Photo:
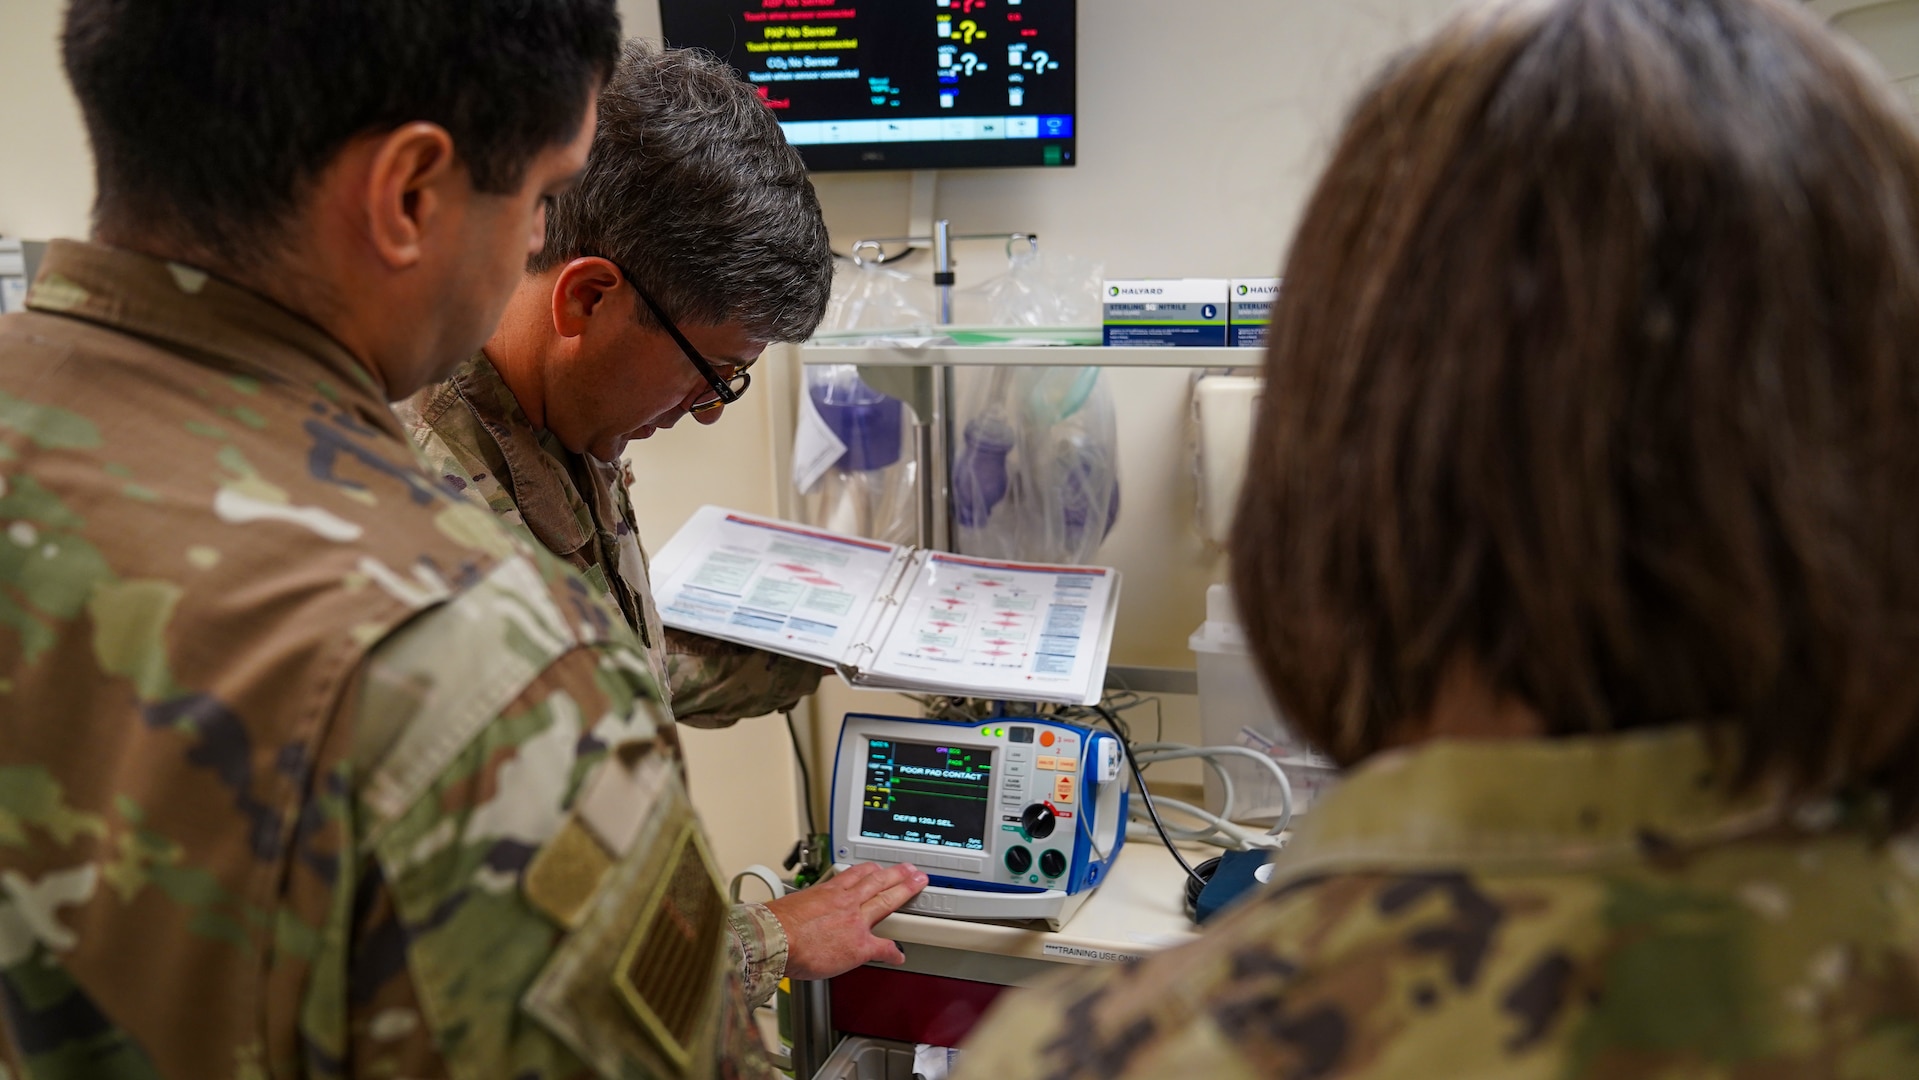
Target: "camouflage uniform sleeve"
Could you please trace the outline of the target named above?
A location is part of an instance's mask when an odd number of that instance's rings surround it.
[[[370,659],[353,712],[359,862],[345,970],[345,1040],[336,1053],[348,1075],[557,1078],[594,1076],[769,1076],[728,948],[729,908],[665,741],[644,658],[630,642],[580,640],[531,563],[518,559],[381,645]]]
[[[743,719],[790,710],[805,696],[814,692],[828,670],[812,663],[669,628],[665,634],[667,676],[676,722],[699,728],[721,728]]]
[[[788,945],[785,929],[765,903],[735,904],[729,915],[731,958],[738,969],[749,1006],[757,1008],[771,999],[785,973],[788,954]]]

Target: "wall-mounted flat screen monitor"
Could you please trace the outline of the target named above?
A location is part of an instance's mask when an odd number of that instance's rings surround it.
[[[1076,0],[660,0],[664,37],[671,46],[703,48],[723,58],[756,87],[812,170],[823,171],[1071,165],[1075,163]]]

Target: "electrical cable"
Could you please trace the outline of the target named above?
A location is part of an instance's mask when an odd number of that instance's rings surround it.
[[[1130,728],[1109,704],[1106,710],[1118,724],[1115,729],[1130,752],[1131,758],[1142,770],[1162,761],[1197,758],[1214,772],[1222,791],[1222,805],[1217,813],[1144,789],[1132,808],[1128,836],[1133,839],[1173,837],[1177,842],[1204,843],[1230,850],[1247,850],[1284,846],[1278,835],[1290,826],[1294,802],[1290,779],[1271,756],[1249,748],[1232,746],[1194,747],[1177,743],[1139,743],[1131,740]],[[1272,827],[1263,833],[1252,831],[1232,820],[1237,797],[1234,779],[1218,760],[1227,757],[1249,758],[1270,773],[1281,798],[1280,814]],[[1200,827],[1189,827],[1159,819],[1148,822],[1155,808],[1175,810],[1201,822]],[[1134,699],[1120,708],[1130,708],[1157,701],[1123,692]],[[1083,715],[1097,710],[1090,707],[1072,710]]]
[[[1223,857],[1213,857],[1199,863],[1195,868],[1195,876],[1186,882],[1184,890],[1185,911],[1189,918],[1197,923],[1197,904],[1205,886],[1215,874],[1223,861]]]
[[[1136,747],[1141,763],[1148,765],[1164,761],[1201,758],[1214,770],[1225,790],[1225,800],[1219,819],[1230,818],[1233,804],[1233,787],[1231,777],[1217,761],[1222,757],[1234,757],[1253,761],[1269,771],[1280,793],[1281,811],[1267,835],[1275,836],[1289,828],[1293,814],[1294,799],[1290,780],[1279,764],[1271,755],[1242,746],[1219,746],[1193,747],[1180,744],[1155,743]],[[1209,835],[1219,830],[1217,824],[1202,831],[1202,835]],[[1215,816],[1201,813],[1202,820]]]
[[[1249,833],[1236,823],[1188,803],[1162,795],[1152,797],[1160,809],[1180,812],[1199,819],[1211,827],[1206,829],[1185,830],[1176,824],[1168,825],[1168,830],[1179,842],[1204,843],[1230,850],[1277,849],[1284,846],[1280,839],[1266,834]],[[1136,815],[1129,823],[1129,838],[1152,838],[1156,833]]]
[[[814,808],[812,784],[805,754],[802,749],[794,719],[791,710],[785,710],[783,714],[801,777],[808,833],[809,837],[818,833]]]
[[[1102,705],[1096,704],[1090,706],[1101,718],[1120,740],[1122,749],[1152,821],[1164,845],[1191,881],[1203,889],[1205,882],[1177,849],[1161,821],[1148,790],[1139,764],[1133,752],[1131,741],[1117,717]]]

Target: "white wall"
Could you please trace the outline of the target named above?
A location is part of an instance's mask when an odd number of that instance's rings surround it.
[[[1915,106],[1919,106],[1919,0],[1809,0],[1808,7],[1816,14],[1829,20],[1832,25],[1858,41]]]
[[[61,71],[57,38],[63,4],[58,0],[0,0],[0,236],[41,238],[85,235],[92,195],[91,163],[78,110]]]

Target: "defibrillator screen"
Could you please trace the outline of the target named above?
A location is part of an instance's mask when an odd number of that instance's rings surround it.
[[[983,850],[991,795],[992,749],[869,738],[861,829],[861,837],[924,844],[944,849]]]

